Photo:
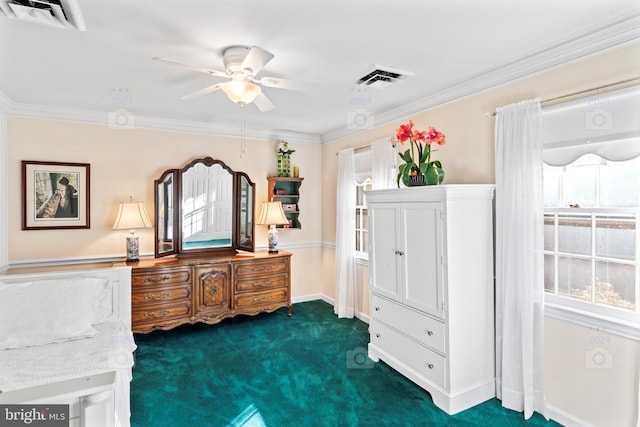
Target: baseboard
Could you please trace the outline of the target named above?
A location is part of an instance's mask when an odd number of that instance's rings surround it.
[[[292,297],[292,303],[296,303],[305,302],[316,300],[322,300],[335,307],[335,299],[331,298],[324,294],[310,294],[296,297]],[[369,315],[362,312],[355,313],[355,317],[359,319],[368,324],[369,322]]]
[[[557,422],[566,427],[594,427],[593,425],[582,420],[552,405],[546,404],[546,415],[552,420]]]

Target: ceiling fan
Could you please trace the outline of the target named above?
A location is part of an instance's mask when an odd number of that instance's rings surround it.
[[[251,47],[243,46],[233,46],[224,50],[223,55],[224,71],[197,67],[160,57],[153,57],[154,60],[191,69],[210,74],[217,77],[222,77],[230,80],[211,85],[186,95],[181,99],[189,99],[211,93],[221,89],[234,102],[243,105],[254,102],[259,111],[269,111],[275,107],[262,91],[259,85],[267,87],[297,90],[301,89],[301,85],[289,80],[272,77],[257,78],[256,76],[268,62],[273,59],[274,55],[266,50],[256,46]]]

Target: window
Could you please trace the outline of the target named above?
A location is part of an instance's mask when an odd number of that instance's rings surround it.
[[[545,207],[544,228],[544,285],[549,301],[573,308],[622,320],[639,322],[640,280],[639,268],[640,260],[640,239],[637,232],[640,219],[640,158],[615,162],[593,154],[587,154],[564,166],[554,166],[544,165],[544,203]]]
[[[356,222],[355,226],[356,238],[356,245],[355,252],[356,258],[368,260],[368,212],[364,192],[372,189],[372,180],[368,178],[362,183],[356,183],[356,205],[355,209],[356,215]]]

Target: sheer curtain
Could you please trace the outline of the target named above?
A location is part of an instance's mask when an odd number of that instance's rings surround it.
[[[544,318],[543,295],[543,218],[542,173],[541,110],[539,100],[529,100],[498,108],[495,128],[496,170],[496,379],[497,395],[504,407],[523,412],[527,420],[535,411],[545,415],[543,369],[543,322]]]
[[[336,215],[336,252],[335,267],[336,299],[333,311],[340,317],[353,317],[356,309],[356,290],[354,250],[355,246],[355,208],[356,200],[355,177],[355,162],[353,149],[343,149],[338,154],[338,170],[336,204],[337,208]]]
[[[382,189],[393,188],[395,182],[394,179],[395,175],[396,155],[394,147],[389,139],[385,137],[385,139],[373,142],[371,145],[372,149],[372,189]]]

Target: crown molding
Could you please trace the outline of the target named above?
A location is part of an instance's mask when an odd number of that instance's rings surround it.
[[[67,121],[108,126],[108,112],[93,111],[41,105],[17,103],[0,91],[0,109],[5,111],[12,116]],[[217,136],[240,137],[240,129],[235,127],[222,126],[206,122],[188,121],[136,115],[134,128],[140,129],[161,130]],[[272,141],[285,139],[292,142],[318,144],[322,142],[319,135],[305,133],[288,130],[277,129],[266,131],[260,131],[245,129],[245,137],[249,138]]]
[[[628,45],[640,39],[640,6],[638,6],[612,17],[607,24],[601,25],[585,33],[577,34],[563,42],[552,45],[533,54],[523,57],[481,73],[397,108],[374,116],[374,126],[377,127],[435,107],[498,87],[538,75],[583,59]],[[326,143],[359,133],[364,130],[340,128],[322,135],[322,142]]]

